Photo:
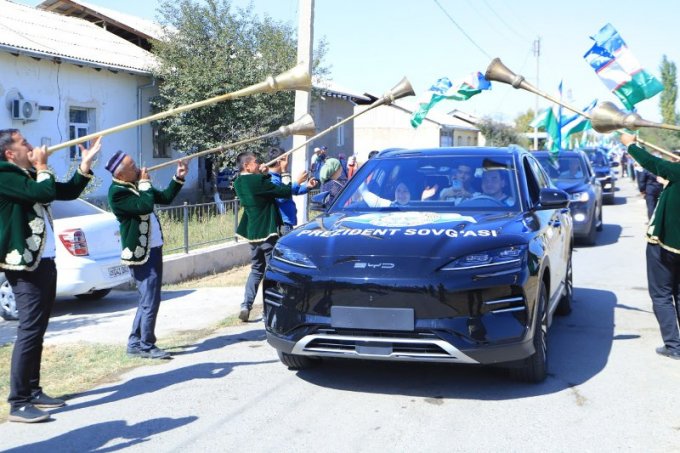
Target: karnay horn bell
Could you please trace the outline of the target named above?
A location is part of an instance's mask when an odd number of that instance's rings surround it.
[[[266,163],[266,165],[270,165],[285,156],[299,149],[304,147],[313,141],[325,135],[366,112],[381,105],[388,105],[401,98],[415,94],[409,81],[404,77],[400,82],[365,109],[348,117],[341,121],[315,135],[300,145],[284,153],[276,159]]]
[[[52,146],[47,148],[48,155],[59,149],[66,148],[95,138],[138,126],[173,115],[200,107],[253,94],[268,93],[286,90],[309,90],[311,86],[311,77],[304,62],[276,76],[270,76],[264,81],[236,91],[193,103],[174,108],[107,129]]]
[[[269,138],[280,137],[284,137],[292,135],[298,135],[311,136],[316,132],[313,118],[308,114],[306,114],[291,124],[279,127],[278,130],[264,135],[213,148],[199,152],[153,166],[147,168],[148,172],[160,169],[177,163],[183,160],[186,161],[198,157],[214,153],[221,152],[234,147]]]

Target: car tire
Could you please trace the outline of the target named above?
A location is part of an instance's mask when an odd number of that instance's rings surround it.
[[[103,298],[110,293],[112,289],[107,289],[95,290],[90,293],[76,295],[75,297],[82,300],[98,300]]]
[[[291,354],[276,350],[278,355],[281,362],[291,370],[301,370],[309,368],[314,366],[320,362],[320,359],[316,358],[312,358],[304,356]]]
[[[18,320],[18,312],[14,295],[11,286],[6,278],[4,273],[0,273],[0,316],[6,320]]]
[[[510,368],[511,376],[517,380],[530,383],[539,383],[544,381],[547,376],[548,366],[548,355],[547,332],[548,325],[547,312],[547,294],[545,286],[542,282],[539,291],[539,298],[537,302],[533,340],[535,351],[533,354],[524,360],[520,367]]]
[[[595,245],[596,241],[597,233],[597,218],[598,217],[594,216],[590,226],[590,228],[585,238],[584,239],[584,243],[587,245]]]
[[[555,310],[555,314],[561,316],[565,316],[570,314],[572,310],[573,292],[573,279],[572,258],[570,254],[567,266],[567,269],[565,277],[565,291],[559,301],[557,306]]]

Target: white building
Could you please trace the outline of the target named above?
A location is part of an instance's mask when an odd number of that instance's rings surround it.
[[[155,62],[153,55],[142,48],[88,21],[41,10],[4,0],[0,1],[0,101],[6,108],[0,108],[0,129],[17,128],[34,146],[43,144],[53,146],[71,139],[120,125],[150,114],[149,99],[155,91],[150,71]],[[96,180],[92,188],[88,189],[87,198],[105,199],[112,178],[104,168],[105,163],[115,151],[121,149],[134,157],[140,165],[150,166],[180,156],[162,144],[154,143],[152,128],[149,124],[104,136],[103,149],[94,168]],[[54,151],[48,162],[59,178],[63,178],[78,165],[80,150],[76,147]],[[188,195],[197,185],[197,161],[193,159],[183,195]],[[174,172],[174,167],[168,167],[151,174],[157,186],[164,186]]]

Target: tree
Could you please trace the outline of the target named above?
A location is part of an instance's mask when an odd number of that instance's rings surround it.
[[[530,109],[525,112],[519,115],[515,118],[515,130],[519,132],[533,132],[533,129],[530,124],[536,115],[533,109]]]
[[[159,81],[159,94],[152,102],[154,109],[160,111],[192,103],[237,90],[262,82],[270,75],[276,75],[296,65],[297,43],[291,26],[273,20],[267,16],[261,19],[254,15],[252,7],[233,9],[230,0],[163,0],[159,10],[167,39],[154,43],[153,51],[160,63],[153,73]],[[294,91],[255,94],[198,108],[161,120],[159,125],[165,138],[172,142],[175,148],[189,154],[199,151],[263,135],[293,121],[294,103]],[[236,147],[221,155],[213,155],[215,169],[233,165],[237,154],[246,148]],[[320,60],[325,52],[325,43],[316,52],[314,65],[319,75],[324,75],[327,71],[320,67]],[[249,149],[257,152],[277,143],[277,138],[254,143]]]
[[[488,117],[482,119],[477,125],[485,139],[488,146],[507,146],[511,144],[516,144],[525,147],[528,145],[528,140],[520,135],[520,133],[514,128],[505,124],[495,121]]]
[[[660,94],[660,109],[662,118],[664,123],[672,124],[676,124],[677,117],[676,108],[677,93],[678,89],[677,84],[677,72],[675,63],[668,60],[666,55],[663,55],[660,67],[661,79],[664,89]]]

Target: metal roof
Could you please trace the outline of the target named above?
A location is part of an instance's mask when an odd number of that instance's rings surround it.
[[[14,3],[8,0],[0,0],[0,50],[14,54],[22,54],[37,58],[45,58],[57,61],[127,72],[143,74],[150,74],[150,70],[156,63],[156,59],[151,53],[100,27],[82,19],[62,15]]]

